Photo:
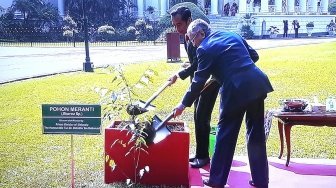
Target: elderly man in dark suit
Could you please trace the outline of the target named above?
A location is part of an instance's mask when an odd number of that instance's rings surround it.
[[[223,187],[226,185],[233,158],[237,140],[244,114],[246,114],[247,144],[248,155],[252,179],[249,182],[250,185],[263,188],[268,186],[268,163],[266,149],[266,141],[264,131],[264,101],[268,93],[274,91],[268,78],[254,63],[249,52],[249,48],[246,42],[240,35],[229,32],[211,32],[209,25],[202,20],[197,19],[188,26],[187,34],[194,46],[197,47],[198,66],[189,89],[184,96],[181,102],[175,109],[174,117],[181,115],[185,107],[190,107],[201,91],[211,74],[221,84],[220,93],[220,114],[214,154],[211,163],[209,180],[205,180],[204,184],[211,187]]]

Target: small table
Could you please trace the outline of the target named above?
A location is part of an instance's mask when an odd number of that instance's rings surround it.
[[[287,155],[286,166],[289,166],[291,148],[290,137],[290,133],[292,126],[297,125],[319,126],[325,126],[336,127],[336,113],[331,113],[327,112],[323,113],[307,112],[280,112],[275,114],[274,113],[274,117],[278,118],[278,127],[280,139],[280,143],[281,145],[280,150],[279,159],[282,157],[284,144],[283,141],[283,132],[285,132],[286,143],[287,149]]]

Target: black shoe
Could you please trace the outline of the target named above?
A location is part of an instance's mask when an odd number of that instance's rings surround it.
[[[257,188],[268,188],[268,185],[261,185],[259,186],[254,183],[253,180],[249,180],[249,185],[250,185]]]
[[[194,162],[194,161],[196,157],[190,157],[189,160],[189,162]]]
[[[216,188],[223,188],[226,186],[222,185],[215,185],[209,182],[209,180],[203,180],[203,184],[209,187]]]
[[[210,158],[206,158],[202,159],[195,158],[193,162],[190,162],[191,167],[194,168],[201,168],[205,166],[210,162]]]
[[[254,180],[249,180],[249,185],[254,186],[252,187],[256,187],[253,181]]]

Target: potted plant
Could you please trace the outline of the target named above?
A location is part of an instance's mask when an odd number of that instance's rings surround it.
[[[336,25],[333,21],[332,19],[331,21],[327,26],[327,30],[330,36],[334,36],[336,31]]]
[[[270,38],[276,38],[278,33],[279,33],[279,28],[278,28],[275,26],[270,26],[270,27],[267,31],[269,32]]]
[[[309,37],[313,34],[312,33],[314,26],[314,22],[308,22],[306,25],[307,33]]]
[[[237,28],[239,28],[242,36],[247,39],[249,39],[253,38],[254,34],[254,32],[251,26],[253,26],[254,27],[256,23],[255,21],[255,17],[253,17],[251,13],[247,13],[242,17],[240,19]]]
[[[254,35],[254,34],[253,30],[252,30],[250,25],[242,25],[241,30],[241,35],[246,39],[252,39]]]
[[[117,89],[101,88],[93,88],[101,97],[100,101],[103,111],[103,119],[108,125],[105,129],[105,145],[104,149],[105,153],[104,183],[126,182],[128,186],[137,184],[178,186],[183,185],[188,186],[189,182],[188,175],[189,166],[188,162],[189,154],[189,130],[183,122],[169,122],[166,124],[171,132],[169,136],[157,144],[151,144],[148,140],[148,136],[153,133],[151,128],[154,118],[150,112],[137,115],[131,114],[128,111],[130,106],[135,107],[135,102],[139,99],[138,93],[150,84],[154,76],[158,74],[152,69],[147,69],[142,75],[138,81],[132,84],[126,76],[121,68],[108,67],[106,72],[113,75],[112,83],[117,84]]]

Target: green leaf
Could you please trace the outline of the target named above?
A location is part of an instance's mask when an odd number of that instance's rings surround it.
[[[112,80],[111,82],[114,83],[117,79],[119,77],[115,76]]]

